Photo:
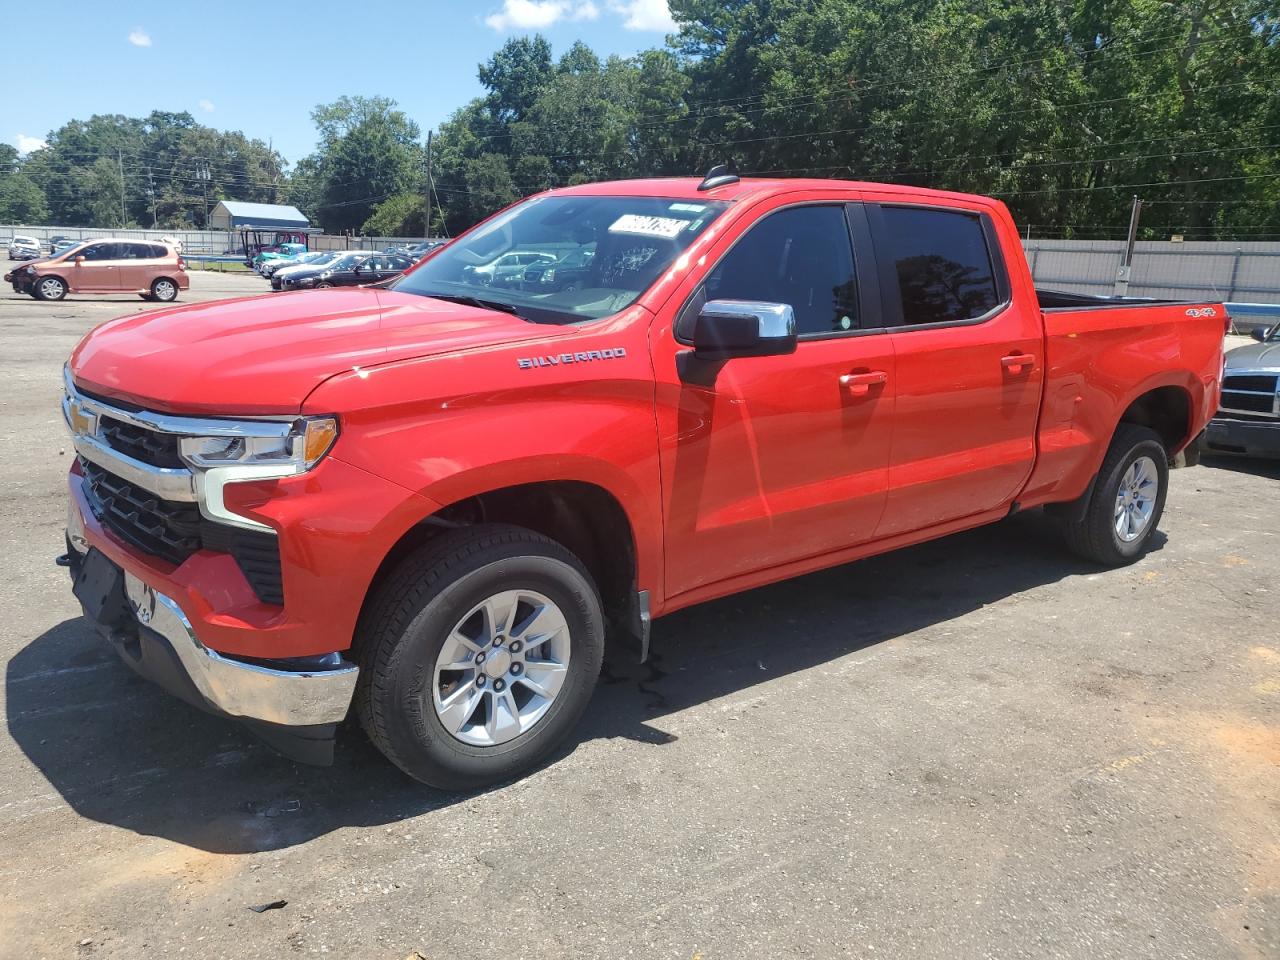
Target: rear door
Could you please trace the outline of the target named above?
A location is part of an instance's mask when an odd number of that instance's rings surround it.
[[[123,291],[143,291],[149,288],[154,270],[155,256],[155,246],[140,242],[118,242],[117,255],[119,288]]]
[[[709,253],[707,270],[668,302],[652,331],[665,521],[667,593],[669,597],[857,544],[872,539],[884,505],[894,398],[894,362],[890,337],[884,333],[874,295],[875,270],[853,257],[850,232],[861,223],[858,205],[807,194],[815,199],[776,198],[740,236],[727,236]],[[694,358],[689,342],[693,320],[704,302],[719,299],[789,303],[795,312],[799,343],[794,354],[709,361]]]
[[[985,209],[882,202],[867,207],[886,312],[895,326],[891,335],[897,371],[895,427],[888,473],[888,497],[876,538],[909,532],[1007,506],[1026,481],[1033,465],[1043,365],[1041,321],[1038,306],[1013,296],[996,220]]]

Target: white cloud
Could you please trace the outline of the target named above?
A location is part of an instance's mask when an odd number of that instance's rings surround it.
[[[15,144],[20,154],[27,154],[34,151],[46,148],[48,145],[44,139],[20,133],[15,137]]]
[[[623,25],[625,29],[636,31],[654,31],[666,33],[676,33],[677,26],[671,15],[667,0],[610,0],[609,9],[625,17]]]
[[[545,29],[563,20],[595,20],[599,15],[599,10],[593,0],[503,0],[502,8],[485,17],[485,24],[496,31]]]
[[[201,110],[207,113],[212,113],[215,109],[213,102],[207,99],[202,99],[198,101],[198,105]]]
[[[152,44],[152,40],[149,34],[139,27],[131,31],[128,35],[128,41],[132,44],[138,47],[150,47]]]

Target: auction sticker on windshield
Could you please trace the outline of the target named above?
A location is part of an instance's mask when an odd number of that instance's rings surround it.
[[[681,219],[631,214],[623,214],[609,228],[609,233],[616,233],[675,239],[688,225],[689,221]]]

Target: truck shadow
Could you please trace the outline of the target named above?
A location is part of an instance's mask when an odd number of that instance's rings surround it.
[[[1280,459],[1273,459],[1207,454],[1202,457],[1201,465],[1207,468],[1248,474],[1269,479],[1280,479]]]
[[[422,816],[466,799],[417,786],[384,760],[355,728],[344,731],[334,768],[321,769],[291,764],[233,723],[205,715],[165,695],[129,672],[81,618],[60,623],[34,640],[9,662],[6,678],[6,712],[10,735],[58,793],[11,798],[12,817],[36,818],[66,803],[86,818],[218,853],[245,853],[286,848],[346,826],[379,825]],[[1059,549],[1048,518],[1031,512],[989,527],[756,590],[679,612],[654,624],[651,662],[638,665],[625,650],[611,651],[596,694],[573,739],[552,760],[553,764],[590,739],[621,737],[658,747],[675,739],[650,721],[966,614],[995,600],[1074,575],[1097,572]]]

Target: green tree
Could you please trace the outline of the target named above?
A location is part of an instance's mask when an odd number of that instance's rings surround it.
[[[19,172],[0,176],[0,223],[17,224],[40,224],[48,222],[49,210],[44,193],[29,177]]]
[[[388,98],[343,97],[331,104],[317,106],[312,115],[320,136],[320,149],[308,166],[316,171],[318,203],[314,207],[324,228],[332,233],[358,229],[370,218],[376,205],[390,198],[415,188],[421,171],[421,154],[418,127]]]

